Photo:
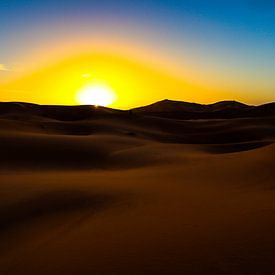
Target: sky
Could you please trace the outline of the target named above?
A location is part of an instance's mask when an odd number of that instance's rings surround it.
[[[154,102],[165,98],[204,103],[209,103],[221,100],[237,100],[252,104],[260,104],[266,102],[275,101],[275,0],[233,0],[227,1],[207,0],[99,0],[49,0],[45,1],[33,0],[1,0],[0,5],[0,101],[25,101],[43,104],[78,104],[77,93],[86,86],[100,83],[109,86],[116,93],[116,99],[110,107],[125,109]]]

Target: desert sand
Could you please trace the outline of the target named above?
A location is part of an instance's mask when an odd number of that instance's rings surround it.
[[[44,107],[19,103],[3,103],[0,108],[0,274],[275,274],[275,182],[275,116],[261,111],[245,116],[244,112],[252,112],[246,105],[240,116],[230,111],[226,116],[194,119],[190,115],[187,120],[177,117],[145,114],[137,111],[125,112],[105,108],[83,107]]]

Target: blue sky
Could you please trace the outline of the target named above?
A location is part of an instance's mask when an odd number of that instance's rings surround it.
[[[71,37],[82,35],[92,36],[99,32],[111,34],[115,37],[122,37],[132,43],[140,40],[143,44],[159,50],[163,55],[176,61],[178,66],[184,67],[189,66],[203,74],[214,78],[217,73],[222,74],[230,83],[235,81],[235,86],[239,85],[246,90],[251,89],[251,93],[258,93],[261,89],[252,89],[261,85],[266,91],[268,100],[275,97],[275,0],[235,0],[227,1],[207,0],[144,0],[134,1],[118,0],[114,1],[110,0],[91,1],[85,0],[34,1],[28,0],[7,0],[0,2],[0,63],[2,67],[11,68],[16,63],[20,63],[26,52],[31,52],[57,37],[66,34]]]

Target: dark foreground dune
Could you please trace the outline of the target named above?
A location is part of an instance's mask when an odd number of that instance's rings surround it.
[[[1,103],[0,111],[0,274],[275,274],[275,268],[275,171],[275,117],[271,105],[256,111],[251,106],[228,103],[207,107],[193,107],[192,112],[198,113],[223,112],[222,118],[212,117],[196,119],[179,119],[179,114],[167,116],[168,111],[160,109],[151,113],[143,110],[121,111],[87,106],[79,107],[42,106],[19,103]],[[242,110],[240,115],[236,115],[236,108]]]

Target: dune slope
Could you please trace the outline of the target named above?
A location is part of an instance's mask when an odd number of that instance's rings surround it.
[[[43,107],[14,103],[0,110],[0,274],[275,274],[275,236],[275,187],[274,183],[275,169],[275,116],[265,116],[222,119],[185,120],[148,116],[125,111],[118,111],[104,108],[78,107]]]

